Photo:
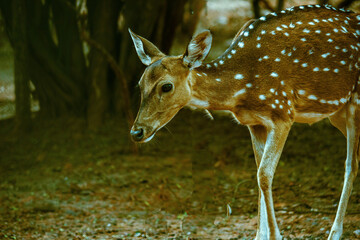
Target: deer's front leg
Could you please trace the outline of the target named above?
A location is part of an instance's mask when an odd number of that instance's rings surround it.
[[[289,132],[291,127],[291,123],[285,122],[276,122],[267,127],[267,135],[264,150],[260,164],[258,168],[257,176],[260,193],[260,208],[262,212],[265,207],[265,213],[259,215],[266,215],[267,225],[267,232],[266,237],[260,239],[280,239],[282,238],[276,221],[272,195],[272,184],[275,171],[277,165],[280,157]]]
[[[267,131],[265,127],[260,125],[255,125],[257,126],[249,126],[249,130],[251,135],[252,145],[254,153],[257,169],[259,168],[260,164],[263,154],[266,141],[267,137]],[[258,212],[257,231],[255,240],[267,239],[268,228],[266,212],[264,198],[261,198],[261,194],[259,190],[258,203]]]

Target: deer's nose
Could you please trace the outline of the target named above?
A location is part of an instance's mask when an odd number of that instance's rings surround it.
[[[142,140],[144,136],[144,132],[142,128],[141,128],[137,130],[131,130],[130,133],[134,141],[140,141]]]

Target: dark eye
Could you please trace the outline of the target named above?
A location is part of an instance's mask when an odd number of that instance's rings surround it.
[[[162,91],[163,92],[167,92],[171,91],[173,86],[171,85],[173,84],[168,84],[170,83],[162,85],[162,89],[161,87]]]

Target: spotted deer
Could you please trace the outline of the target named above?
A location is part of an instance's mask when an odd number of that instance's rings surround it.
[[[342,132],[347,139],[347,156],[345,164],[345,174],[343,188],[335,219],[328,239],[341,239],[344,217],[354,181],[357,175],[359,158],[360,112],[360,15],[346,10],[340,10],[328,5],[295,6],[279,12],[274,12],[248,23],[244,29],[237,34],[230,47],[217,59],[207,63],[203,62],[211,49],[212,35],[207,30],[200,33],[191,39],[184,54],[180,56],[166,56],[152,43],[129,30],[139,58],[147,67],[139,82],[141,93],[141,104],[137,117],[131,130],[133,140],[140,143],[150,141],[158,130],[170,121],[182,107],[188,106],[208,110],[229,110],[237,122],[247,126],[250,132],[257,168],[257,177],[259,189],[258,225],[256,239],[282,239],[276,220],[272,195],[272,184],[275,170],[291,127],[294,122],[311,124],[328,117],[332,124]]]

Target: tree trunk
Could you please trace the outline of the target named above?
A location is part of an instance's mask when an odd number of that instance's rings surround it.
[[[26,63],[28,59],[28,55],[26,33],[26,25],[22,23],[26,22],[26,5],[25,0],[13,0],[12,11],[13,9],[12,29],[14,53],[14,67],[15,89],[15,96],[16,114],[15,118],[16,122],[16,130],[21,131],[25,131],[29,129],[30,125],[31,118],[30,103],[30,94],[29,79],[28,74],[26,70]]]
[[[86,71],[86,66],[82,42],[80,36],[79,29],[77,23],[77,16],[76,9],[74,9],[70,6],[75,6],[76,2],[75,0],[51,0],[52,6],[51,4],[53,15],[53,20],[57,37],[58,45],[58,55],[60,60],[64,67],[64,70],[71,75],[75,82],[78,82],[85,85],[86,83],[85,73]]]
[[[254,14],[254,18],[256,19],[260,18],[260,13],[261,15],[260,10],[259,1],[261,0],[253,0],[252,2],[252,6]]]
[[[109,65],[103,54],[97,48],[92,48],[90,54],[89,81],[89,96],[87,113],[88,125],[90,129],[96,129],[103,124],[104,117],[109,108],[110,97],[109,86]],[[104,48],[108,52],[114,56],[114,53],[117,28],[117,21],[122,3],[117,0],[106,0],[104,1],[92,0],[87,1],[90,37]]]
[[[160,45],[158,46],[165,54],[169,54],[175,35],[176,30],[179,25],[182,21],[184,13],[185,8],[184,7],[187,0],[176,0],[178,1],[171,0],[167,0],[166,5],[166,10],[165,14],[163,18],[164,23],[162,31],[158,31],[161,33]]]
[[[188,7],[184,13],[183,22],[181,27],[181,31],[189,40],[192,37],[195,31],[200,18],[201,12],[206,5],[206,1],[204,0],[198,0],[194,1],[188,1],[187,7]]]
[[[277,3],[277,9],[276,7],[277,11],[279,11],[283,10],[285,1],[283,0],[278,0]]]
[[[28,64],[32,66],[29,72],[39,98],[40,108],[40,115],[43,117],[56,117],[64,115],[71,115],[84,116],[86,104],[85,72],[85,62],[76,19],[74,10],[71,6],[72,2],[67,0],[49,0],[47,1],[27,1],[27,12],[28,14],[26,23],[29,45],[29,51],[31,59]]]
[[[347,8],[351,6],[351,4],[355,1],[353,0],[343,0],[340,4],[339,2],[338,8]]]
[[[319,4],[323,5],[324,4],[328,4],[329,0],[319,0],[319,2],[318,0]]]

